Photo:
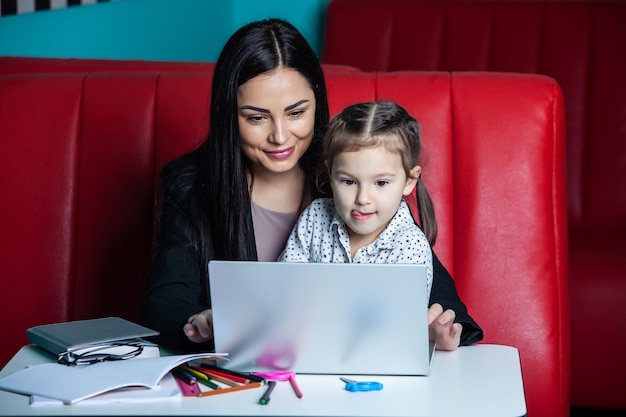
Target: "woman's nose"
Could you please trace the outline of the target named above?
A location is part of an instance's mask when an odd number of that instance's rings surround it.
[[[279,145],[286,143],[289,136],[288,132],[285,126],[280,122],[274,122],[272,131],[270,133],[270,139],[269,137],[270,142]]]

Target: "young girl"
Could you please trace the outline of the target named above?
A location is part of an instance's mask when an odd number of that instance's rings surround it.
[[[383,101],[352,105],[333,118],[323,143],[325,164],[334,198],[318,198],[302,212],[278,261],[294,262],[412,263],[427,266],[428,295],[432,284],[432,258],[431,245],[435,240],[437,230],[431,198],[420,179],[421,169],[419,163],[421,150],[420,125],[399,104]],[[417,187],[421,229],[413,220],[408,206],[403,198]]]

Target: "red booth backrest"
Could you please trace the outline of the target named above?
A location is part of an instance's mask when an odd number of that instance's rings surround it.
[[[626,0],[331,0],[328,6],[323,62],[356,66],[366,70],[390,71],[401,70],[489,71],[544,74],[555,78],[563,90],[566,113],[569,250],[569,272],[571,312],[571,401],[574,406],[626,409],[626,397],[623,392],[626,363],[623,359],[623,347],[626,343],[626,316],[607,306],[620,306],[626,303],[626,148]],[[598,340],[609,341],[598,355]]]
[[[187,62],[165,61],[131,60],[101,59],[67,58],[54,58],[7,56],[0,56],[0,75],[15,74],[59,72],[88,72],[97,71],[101,72],[118,71],[154,71],[167,72],[171,71],[178,72],[212,72],[215,66],[215,62]]]
[[[215,62],[186,62],[164,61],[130,60],[100,59],[65,58],[52,58],[9,56],[0,56],[0,75],[36,73],[97,72],[125,71],[140,72],[145,71],[172,72],[212,72],[215,66]],[[343,65],[323,64],[324,70],[328,72],[344,73],[360,71],[357,67]]]
[[[3,267],[0,315],[4,320],[0,360],[3,364],[26,340],[25,329],[37,324],[114,315],[136,321],[149,267],[155,197],[159,188],[158,173],[165,163],[198,144],[207,132],[211,73],[118,72],[0,75],[0,187],[5,195],[0,210],[0,263]],[[455,277],[460,294],[485,331],[485,342],[511,345],[519,348],[530,416],[566,416],[569,372],[563,103],[559,87],[551,78],[540,76],[475,73],[350,73],[327,75],[331,113],[336,113],[350,103],[383,99],[398,101],[422,123],[426,159],[423,175],[437,207],[440,235],[435,249]]]
[[[421,70],[428,71],[495,71],[545,74],[556,79],[563,91],[566,111],[568,197],[569,225],[574,229],[601,231],[626,230],[626,72],[626,2],[621,0],[333,0],[328,4],[323,61],[330,64],[352,65],[367,71]]]

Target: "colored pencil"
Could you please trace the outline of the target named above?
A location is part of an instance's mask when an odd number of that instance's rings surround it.
[[[298,398],[302,398],[303,396],[302,392],[299,387],[295,379],[295,374],[291,374],[289,378],[289,381],[295,393]]]
[[[219,390],[207,391],[201,393],[200,396],[202,397],[221,394],[231,392],[261,387],[265,384],[262,382],[250,382],[252,383],[240,385],[233,387],[224,388]]]
[[[196,370],[205,374],[211,379],[218,382],[231,386],[236,386],[240,385],[240,383],[226,377],[217,374],[212,371],[207,370],[200,367],[193,366],[189,366],[193,369]]]
[[[211,380],[208,376],[201,372],[197,371],[194,369],[188,366],[182,366],[182,369],[193,375],[196,379],[196,381],[205,385],[212,389],[216,390],[221,388],[217,385],[217,384],[212,381]]]
[[[249,374],[245,374],[230,370],[229,370],[212,365],[202,362],[200,366],[217,374],[241,383],[256,382],[261,382],[265,379]]]

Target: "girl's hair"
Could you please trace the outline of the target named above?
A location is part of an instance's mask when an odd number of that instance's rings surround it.
[[[415,166],[420,164],[421,152],[421,143],[420,124],[404,108],[394,102],[386,101],[380,101],[355,104],[346,108],[331,120],[328,130],[324,138],[323,145],[324,158],[327,164],[327,169],[318,170],[318,184],[326,184],[329,180],[329,176],[335,156],[343,152],[357,151],[361,149],[382,146],[388,150],[401,156],[403,167],[407,176],[411,177],[411,169]],[[422,180],[417,178],[416,192],[419,215],[419,224],[431,244],[435,244],[437,229],[434,207],[430,196]]]
[[[203,289],[203,304],[209,304],[206,266],[209,259],[256,260],[256,249],[251,214],[249,188],[247,177],[248,161],[242,150],[238,121],[237,88],[256,76],[284,67],[298,71],[308,82],[314,93],[316,104],[314,133],[310,146],[299,162],[306,175],[311,181],[307,186],[312,193],[316,169],[320,162],[322,137],[328,126],[329,114],[326,87],[322,68],[316,55],[300,32],[288,22],[278,19],[268,19],[250,23],[240,28],[229,38],[217,60],[213,76],[210,113],[210,129],[207,140],[196,150],[184,156],[169,169],[175,170],[179,179],[196,177],[188,193],[179,189],[179,193],[186,194],[186,210],[190,215],[187,225],[179,225],[183,230],[184,236],[183,241],[190,241],[198,254],[201,267],[201,285]],[[175,192],[176,184],[172,184],[169,190]]]

